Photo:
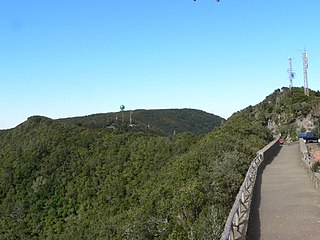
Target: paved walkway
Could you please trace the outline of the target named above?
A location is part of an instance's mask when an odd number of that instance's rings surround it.
[[[305,240],[320,240],[320,194],[315,188],[313,184],[301,165],[299,149],[299,145],[295,144],[291,146],[284,145],[273,161],[265,166],[262,173],[257,180],[257,186],[253,200],[251,213],[248,230],[247,239],[254,240],[274,240],[278,239],[285,240]]]

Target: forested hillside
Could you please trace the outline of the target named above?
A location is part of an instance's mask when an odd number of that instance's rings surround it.
[[[132,132],[146,132],[154,134],[166,136],[167,135],[172,135],[176,133],[188,132],[201,135],[208,133],[225,121],[223,118],[200,110],[192,109],[170,109],[148,110],[139,109],[139,110],[118,112],[99,114],[95,114],[83,117],[78,117],[65,119],[61,119],[61,121],[77,124],[77,125],[92,128],[114,128]],[[131,123],[130,120],[130,115],[131,117]]]
[[[40,117],[31,117],[26,122],[11,130],[1,131],[0,136],[0,239],[218,239],[223,229],[224,223],[246,172],[247,167],[257,151],[273,138],[264,126],[255,122],[250,114],[240,112],[233,115],[229,120],[216,130],[202,137],[188,132],[169,136],[161,136],[145,133],[120,131],[111,129],[86,127],[71,123]]]
[[[312,131],[319,134],[320,126],[320,95],[319,91],[315,91],[309,90],[309,96],[304,95],[304,88],[292,88],[291,91],[288,87],[276,90],[270,95],[265,98],[262,102],[255,106],[251,106],[246,109],[245,110],[255,118],[259,122],[275,133],[281,133],[287,141],[293,141],[297,140],[297,133],[305,131]]]

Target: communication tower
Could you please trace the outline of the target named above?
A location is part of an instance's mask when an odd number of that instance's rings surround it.
[[[125,106],[124,105],[120,105],[120,109],[122,114],[122,123],[124,123],[124,115],[123,111],[125,108]]]
[[[130,110],[130,122],[129,126],[132,127],[135,125],[131,122],[133,122],[132,117],[133,112],[134,111]]]
[[[308,79],[308,59],[307,54],[305,48],[302,52],[303,64],[304,80],[304,91],[305,95],[309,96]]]
[[[292,57],[288,58],[289,62],[289,67],[287,71],[289,76],[289,90],[290,88],[290,91],[293,86],[293,79],[295,75],[292,70],[292,58],[290,58]]]

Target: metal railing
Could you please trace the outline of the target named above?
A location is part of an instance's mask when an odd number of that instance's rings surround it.
[[[255,184],[259,168],[259,167],[264,160],[265,159],[271,156],[269,150],[276,148],[280,148],[278,143],[279,137],[278,137],[265,147],[259,151],[253,161],[252,161],[242,185],[239,191],[233,206],[230,212],[225,225],[224,232],[222,233],[221,240],[245,239],[248,225],[248,219],[249,219],[251,203]]]

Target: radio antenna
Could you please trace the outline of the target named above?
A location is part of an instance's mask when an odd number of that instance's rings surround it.
[[[308,59],[306,51],[306,49],[304,49],[302,53],[303,63],[304,80],[304,91],[305,95],[309,96],[308,79]]]

